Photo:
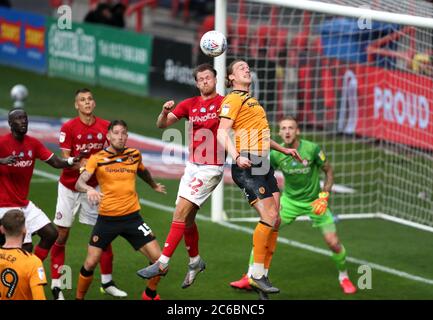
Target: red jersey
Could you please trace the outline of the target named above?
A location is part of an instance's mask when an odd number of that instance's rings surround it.
[[[185,118],[189,120],[190,126],[189,139],[190,143],[189,148],[189,161],[193,163],[215,165],[223,165],[225,160],[224,157],[224,152],[217,158],[217,131],[219,124],[219,115],[221,103],[224,97],[220,95],[216,95],[214,98],[205,100],[200,96],[193,97],[182,101],[178,104],[172,112],[178,119]]]
[[[8,165],[0,165],[0,207],[25,207],[29,204],[28,196],[31,179],[33,172],[36,158],[46,162],[53,156],[53,152],[48,149],[37,139],[25,134],[23,141],[16,140],[11,133],[0,137],[0,158],[4,158],[13,155],[19,156],[16,163]]]
[[[81,152],[86,150],[89,151],[87,158],[92,154],[96,153],[103,149],[106,139],[106,135],[108,131],[109,122],[101,118],[95,117],[95,121],[92,125],[87,125],[82,122],[78,116],[64,123],[61,129],[59,140],[60,149],[70,151],[70,156],[73,157],[78,156]],[[76,191],[75,185],[81,173],[76,169],[64,168],[59,181],[66,187],[71,190]],[[86,183],[93,187],[98,185],[95,175],[90,180]]]

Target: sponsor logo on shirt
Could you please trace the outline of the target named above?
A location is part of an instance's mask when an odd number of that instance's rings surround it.
[[[20,160],[22,161],[17,161],[13,164],[9,164],[9,166],[18,167],[20,168],[31,167],[33,163],[33,160]]]
[[[103,146],[103,143],[89,143],[85,144],[79,144],[75,145],[75,147],[76,151],[81,152],[79,151],[87,150],[89,151],[93,149],[100,150],[102,150]]]
[[[215,113],[210,113],[203,116],[195,116],[189,117],[189,121],[194,122],[204,122],[208,120],[215,119],[219,116]]]

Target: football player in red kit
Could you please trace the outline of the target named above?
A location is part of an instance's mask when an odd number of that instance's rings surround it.
[[[109,122],[94,115],[96,104],[90,89],[83,88],[75,92],[75,108],[78,112],[78,116],[64,123],[61,129],[59,143],[63,159],[80,154],[86,155],[78,165],[63,170],[58,185],[58,193],[55,218],[53,222],[57,226],[58,236],[51,251],[51,268],[52,280],[51,289],[55,300],[64,300],[64,296],[61,290],[61,268],[65,262],[65,246],[76,214],[78,213],[80,223],[94,226],[98,215],[97,207],[90,204],[87,199],[86,195],[77,191],[75,186],[80,174],[80,168],[84,168],[89,156],[103,149],[106,139]],[[112,248],[110,244],[102,254],[100,266],[101,270],[101,291],[116,297],[126,297],[127,293],[117,288],[112,278],[113,258]],[[97,188],[98,184],[96,178],[92,177],[87,184]]]
[[[210,64],[201,64],[192,72],[201,95],[181,101],[176,107],[174,101],[167,101],[163,106],[162,111],[157,120],[157,127],[164,128],[170,126],[183,118],[189,120],[190,132],[189,160],[186,166],[184,174],[181,179],[172,224],[160,257],[154,264],[138,271],[139,276],[148,279],[160,275],[165,275],[168,270],[168,264],[171,257],[183,237],[187,248],[190,259],[187,273],[181,288],[187,288],[193,283],[198,273],[205,269],[205,263],[199,254],[198,242],[199,238],[198,230],[195,221],[195,217],[199,209],[219,183],[223,177],[224,152],[219,153],[216,140],[219,118],[220,105],[223,97],[216,93],[216,71]]]
[[[24,212],[25,218],[25,227],[27,231],[23,244],[23,249],[31,252],[33,248],[32,241],[32,234],[37,233],[40,237],[40,242],[36,245],[34,254],[42,260],[46,258],[57,237],[57,231],[44,212],[40,209],[31,201],[27,199],[36,159],[42,160],[54,168],[64,168],[73,166],[80,162],[81,156],[73,157],[68,157],[68,159],[61,159],[43,145],[40,141],[33,137],[27,135],[28,127],[28,116],[24,109],[17,108],[10,111],[8,115],[8,121],[12,132],[0,137],[0,220],[6,212],[12,209],[18,209]]]

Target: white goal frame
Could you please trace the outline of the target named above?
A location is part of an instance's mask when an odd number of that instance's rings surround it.
[[[368,19],[378,21],[419,27],[424,28],[433,29],[433,19],[424,17],[394,13],[361,7],[354,7],[323,2],[307,0],[298,1],[276,0],[248,0],[253,2],[284,7],[328,14],[355,18]],[[428,226],[392,216],[381,212],[374,213],[338,215],[339,219],[379,218],[413,227],[426,231],[433,232],[433,227]],[[227,219],[223,208],[224,199],[223,180],[215,190],[212,195],[211,216],[211,220],[215,222],[221,222]],[[226,25],[227,13],[227,0],[215,0],[215,29],[227,35]],[[224,95],[225,91],[226,53],[214,59],[214,65],[217,72],[217,89],[218,93]],[[257,218],[240,218],[235,221],[257,221]]]

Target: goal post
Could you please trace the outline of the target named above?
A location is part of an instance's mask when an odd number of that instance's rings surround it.
[[[303,137],[320,144],[334,168],[335,183],[330,200],[331,211],[340,217],[382,217],[389,216],[394,221],[410,221],[412,225],[433,226],[433,106],[433,3],[421,0],[379,0],[375,1],[361,0],[286,1],[282,0],[216,0],[215,28],[228,36],[228,51],[214,61],[218,74],[218,93],[224,93],[225,64],[236,58],[247,59],[253,73],[252,91],[266,109],[274,139],[280,141],[277,133],[278,121],[288,115],[297,117]],[[212,217],[213,221],[254,219],[258,216],[249,206],[236,185],[226,183],[223,190],[215,192],[212,198]],[[277,173],[278,181],[282,182],[282,175]]]
[[[211,204],[211,220],[215,222],[223,221],[225,217],[224,208],[224,177],[222,180],[212,193]],[[225,35],[227,34],[226,22],[227,20],[227,0],[215,0],[215,30],[219,31]],[[225,83],[226,61],[226,52],[221,55],[214,58],[214,67],[217,72],[217,92],[221,95],[225,95]]]

